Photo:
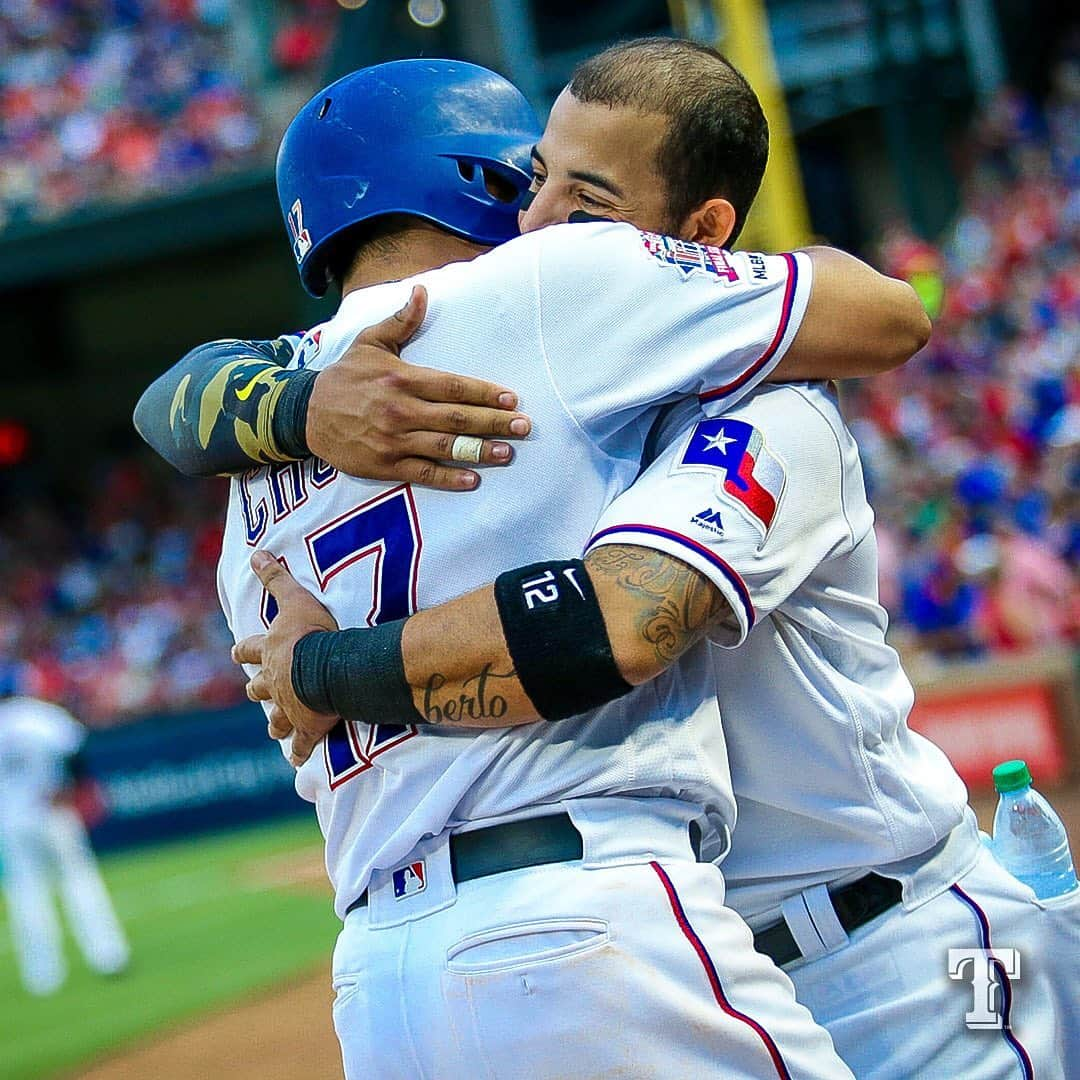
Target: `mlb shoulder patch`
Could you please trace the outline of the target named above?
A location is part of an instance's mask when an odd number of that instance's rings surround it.
[[[737,284],[740,280],[739,272],[732,266],[724,249],[711,245],[705,245],[648,232],[641,232],[642,238],[646,251],[661,263],[673,266],[686,278],[697,272],[705,273],[729,285]]]
[[[674,467],[675,471],[714,471],[723,474],[717,478],[716,492],[736,505],[764,537],[772,524],[786,483],[786,471],[782,461],[768,449],[762,432],[747,422],[726,417],[700,421],[694,428],[685,449]]]
[[[317,356],[321,348],[321,328],[309,332],[302,338],[294,354],[294,360],[297,367],[303,368]]]

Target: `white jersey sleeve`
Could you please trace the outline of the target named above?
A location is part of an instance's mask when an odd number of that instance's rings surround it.
[[[709,416],[733,405],[767,377],[783,357],[800,327],[812,285],[812,262],[804,253],[773,255],[730,251],[640,231],[624,223],[558,225],[542,230],[538,256],[540,336],[552,380],[575,421],[598,443],[625,423],[627,411],[641,412],[642,407],[695,394]]]
[[[616,499],[602,516],[588,545],[629,544],[662,550],[701,571],[723,592],[734,616],[711,636],[716,644],[733,648],[741,644],[755,624],[781,605],[826,557],[851,548],[872,528],[873,515],[865,501],[845,500],[845,476],[859,465],[857,447],[841,423],[821,384],[762,388],[739,407],[715,418],[703,418],[699,412],[662,441],[664,448],[629,490]]]

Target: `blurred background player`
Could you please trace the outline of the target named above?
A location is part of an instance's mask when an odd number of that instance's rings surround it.
[[[55,901],[58,894],[69,926],[89,968],[102,975],[118,975],[129,963],[129,947],[98,869],[79,808],[89,802],[80,754],[87,732],[64,708],[33,698],[13,695],[0,703],[0,855],[3,867],[3,887],[14,945],[22,980],[29,993],[48,996],[61,988],[67,975],[62,932]]]

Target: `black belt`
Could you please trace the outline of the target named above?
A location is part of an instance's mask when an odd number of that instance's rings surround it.
[[[449,851],[451,874],[456,884],[513,870],[552,863],[580,860],[583,856],[583,839],[566,812],[512,822],[450,835]],[[346,914],[367,904],[368,896],[366,891],[346,909]]]
[[[849,884],[829,889],[829,895],[840,925],[849,934],[895,906],[902,899],[902,887],[899,881],[872,872]],[[770,957],[779,967],[802,958],[802,953],[785,921],[782,920],[754,934],[754,944],[757,951]]]

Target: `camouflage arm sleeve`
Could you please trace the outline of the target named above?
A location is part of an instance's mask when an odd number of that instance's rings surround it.
[[[257,465],[296,460],[308,455],[304,434],[307,406],[317,371],[285,370],[299,337],[284,337],[271,341],[222,340],[199,346],[159,377],[143,393],[134,412],[134,425],[143,439],[169,463],[188,476],[207,476],[238,473]]]

